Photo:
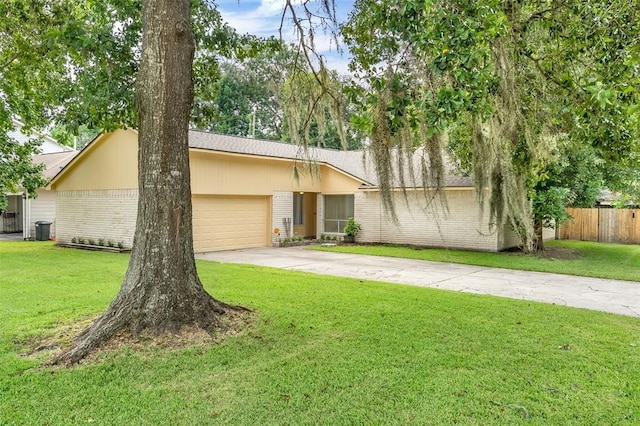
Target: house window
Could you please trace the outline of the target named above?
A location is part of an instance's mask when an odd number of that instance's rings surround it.
[[[324,195],[324,232],[335,233],[342,233],[347,223],[349,217],[354,216],[354,197],[352,193],[348,195]]]
[[[299,193],[294,193],[293,202],[293,219],[294,225],[303,225],[303,199],[304,195]]]

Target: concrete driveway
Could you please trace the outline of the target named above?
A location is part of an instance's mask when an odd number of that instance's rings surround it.
[[[23,239],[23,234],[24,233],[21,232],[17,233],[0,233],[0,241],[22,241]]]
[[[249,264],[335,276],[435,288],[542,302],[589,309],[636,317],[640,317],[640,283],[535,272],[531,272],[407,259],[305,250],[301,247],[286,248],[260,248],[204,253],[195,256],[200,259],[228,263]]]

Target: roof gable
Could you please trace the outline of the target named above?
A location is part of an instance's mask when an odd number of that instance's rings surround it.
[[[54,189],[61,184],[67,185],[70,180],[75,182],[72,187],[80,187],[93,184],[94,189],[116,188],[129,189],[137,186],[137,131],[130,129],[121,129],[113,132],[100,134],[64,166],[51,180],[48,187]]]

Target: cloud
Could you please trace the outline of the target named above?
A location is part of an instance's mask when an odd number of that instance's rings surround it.
[[[279,13],[274,7],[269,5],[273,0],[263,0],[259,3],[253,2],[234,1],[219,2],[218,6],[221,14],[224,20],[242,34],[248,33],[264,37],[277,34],[279,23]]]
[[[241,33],[247,33],[257,35],[278,35],[278,32],[285,4],[285,0],[264,0],[258,1],[229,0],[218,2],[219,9],[224,19]],[[296,5],[302,4],[305,0],[295,0],[291,2]]]
[[[257,1],[245,0],[219,0],[217,3],[223,19],[242,34],[251,34],[263,37],[280,36],[279,32],[285,0],[261,0]],[[330,68],[346,74],[348,59],[339,55],[335,41],[330,34],[324,34],[321,30],[317,30],[315,38],[315,45],[317,52],[325,56]],[[283,25],[282,38],[289,43],[297,40],[290,16],[286,16]],[[352,2],[348,0],[335,0],[339,15],[346,15],[346,11],[352,9]],[[313,0],[310,4],[310,8],[321,6],[317,0]],[[293,4],[301,5],[306,0],[294,0]]]

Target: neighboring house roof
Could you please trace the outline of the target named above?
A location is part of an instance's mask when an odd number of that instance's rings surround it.
[[[618,194],[614,194],[611,190],[607,188],[602,188],[596,200],[599,205],[608,206],[613,206],[613,205],[618,198]]]
[[[24,134],[22,131],[24,124],[18,120],[12,119],[15,130],[7,132],[8,136],[22,144],[26,143],[29,139],[41,139],[42,143],[39,148],[40,153],[44,154],[75,151],[71,147],[65,146],[60,144],[54,139],[47,135],[39,133],[33,133],[29,135]]]
[[[71,151],[36,155],[32,157],[34,163],[39,164],[44,164],[45,168],[43,175],[47,180],[51,180],[55,176],[80,152],[72,150]]]
[[[614,192],[607,188],[603,188],[600,192],[596,199],[597,205],[602,206],[608,206],[612,207],[617,205],[621,197],[621,192]],[[633,200],[627,200],[623,203],[628,207],[632,207],[638,204]]]

